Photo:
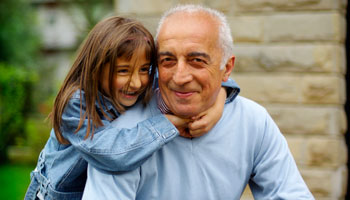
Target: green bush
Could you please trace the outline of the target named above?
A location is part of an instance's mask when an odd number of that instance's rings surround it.
[[[31,87],[35,81],[35,75],[21,68],[17,68],[0,63],[0,162],[5,161],[7,157],[6,155],[8,146],[14,143],[15,137],[25,137],[25,120],[31,105],[30,95]]]
[[[36,28],[37,23],[36,14],[33,6],[30,1],[24,0],[1,0],[0,7],[0,96],[0,163],[7,161],[7,156],[8,146],[16,144],[26,144],[25,139],[26,135],[25,131],[26,121],[29,112],[33,111],[37,108],[32,102],[31,97],[33,90],[33,86],[36,81],[35,74],[38,69],[37,58],[40,48],[40,37]]]
[[[26,138],[27,143],[26,144],[30,147],[31,151],[30,163],[36,163],[38,158],[39,154],[44,147],[50,135],[51,127],[49,123],[45,121],[45,119],[40,117],[36,118],[32,117],[27,120],[26,124],[26,128],[27,140]]]
[[[36,167],[32,165],[11,165],[7,164],[5,165],[0,165],[0,174],[1,180],[0,184],[1,192],[1,199],[8,200],[23,200],[24,198],[25,193],[30,182],[30,172]]]
[[[0,62],[4,62],[9,64],[13,66],[19,66],[27,68],[30,67],[34,67],[40,44],[40,40],[39,35],[36,28],[36,14],[33,7],[28,0],[1,0],[0,7]]]

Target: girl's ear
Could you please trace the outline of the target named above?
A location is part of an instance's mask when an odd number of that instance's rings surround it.
[[[232,56],[227,62],[224,69],[223,70],[225,71],[224,74],[222,81],[225,82],[227,81],[234,67],[235,56]]]

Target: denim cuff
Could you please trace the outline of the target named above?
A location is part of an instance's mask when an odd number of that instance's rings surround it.
[[[148,119],[149,122],[152,127],[151,130],[153,130],[152,132],[156,133],[157,137],[157,139],[163,141],[164,143],[165,144],[172,140],[174,138],[179,135],[179,132],[175,126],[162,114],[158,114],[158,115],[152,117]]]

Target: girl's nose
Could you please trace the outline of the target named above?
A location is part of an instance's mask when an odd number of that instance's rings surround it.
[[[130,88],[135,89],[139,89],[141,86],[141,82],[139,74],[136,72],[137,73],[133,73],[131,77],[130,84]]]

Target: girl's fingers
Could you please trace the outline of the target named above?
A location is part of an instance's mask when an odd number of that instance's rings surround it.
[[[189,123],[189,130],[190,134],[194,137],[199,137],[205,134],[209,131],[206,122],[200,121],[194,121],[196,122]]]
[[[189,130],[184,130],[182,131],[178,131],[180,132],[180,136],[182,137],[189,138],[193,138],[193,136],[187,131]]]
[[[202,129],[206,127],[208,123],[207,124],[206,120],[202,119],[203,120],[199,120],[188,123],[188,125],[189,129],[193,131],[195,130]]]

